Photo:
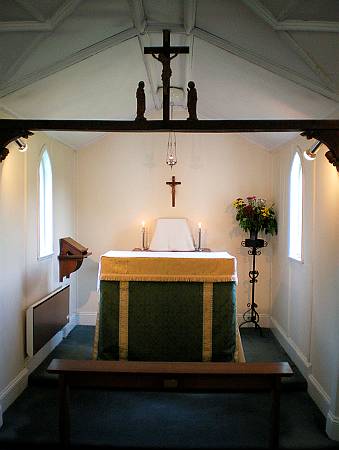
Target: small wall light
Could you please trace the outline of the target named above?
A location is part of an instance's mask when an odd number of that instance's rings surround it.
[[[322,143],[319,141],[318,140],[315,144],[308,149],[304,151],[304,157],[305,159],[313,161],[316,157],[316,154],[318,150]]]
[[[20,152],[26,152],[28,148],[28,147],[27,143],[25,143],[19,138],[15,140],[15,144],[16,143],[18,147]]]

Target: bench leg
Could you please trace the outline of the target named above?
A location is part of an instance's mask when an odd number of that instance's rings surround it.
[[[271,392],[271,398],[272,402],[271,407],[271,424],[270,428],[269,447],[271,449],[275,449],[279,448],[279,437],[280,415],[280,377],[274,377],[274,384],[273,388]]]
[[[60,442],[63,447],[68,447],[70,443],[70,421],[69,400],[69,387],[67,383],[65,375],[59,375],[59,430]]]

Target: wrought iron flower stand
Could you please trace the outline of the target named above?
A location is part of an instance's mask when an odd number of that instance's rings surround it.
[[[252,269],[253,270],[249,271],[250,284],[252,284],[251,295],[251,301],[247,305],[248,309],[243,315],[243,322],[239,325],[239,329],[243,325],[247,323],[254,323],[255,328],[259,330],[262,337],[262,329],[259,324],[260,317],[256,309],[258,305],[256,304],[255,299],[255,284],[258,280],[259,272],[256,268],[256,256],[262,255],[259,249],[267,246],[267,242],[262,239],[246,239],[240,244],[244,247],[249,247],[248,254],[252,256]]]

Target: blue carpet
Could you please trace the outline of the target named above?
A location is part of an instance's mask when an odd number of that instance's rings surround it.
[[[206,448],[266,448],[267,444],[270,414],[270,400],[268,394],[199,394],[140,392],[109,392],[101,390],[72,390],[71,398],[72,447],[85,449],[100,446],[104,448],[187,448],[191,449]],[[45,369],[53,357],[91,359],[94,328],[77,326],[30,377],[29,386],[4,414],[4,425],[0,431],[0,447],[4,449],[54,446],[58,445],[58,392],[55,379],[46,373]],[[338,443],[330,440],[325,433],[325,419],[305,390],[306,383],[298,372],[292,385],[283,389],[281,401],[281,421],[280,444],[282,449],[328,449],[338,448]],[[269,330],[265,330],[263,339],[254,329],[243,329],[242,334],[243,345],[247,360],[289,360]]]

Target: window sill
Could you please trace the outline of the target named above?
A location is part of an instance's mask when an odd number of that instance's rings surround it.
[[[303,258],[299,259],[296,258],[289,255],[288,258],[291,262],[293,261],[295,263],[304,264],[304,260]]]
[[[54,257],[54,251],[53,253],[43,256],[38,256],[37,259],[39,261],[47,260],[48,259],[52,259],[53,255]]]

